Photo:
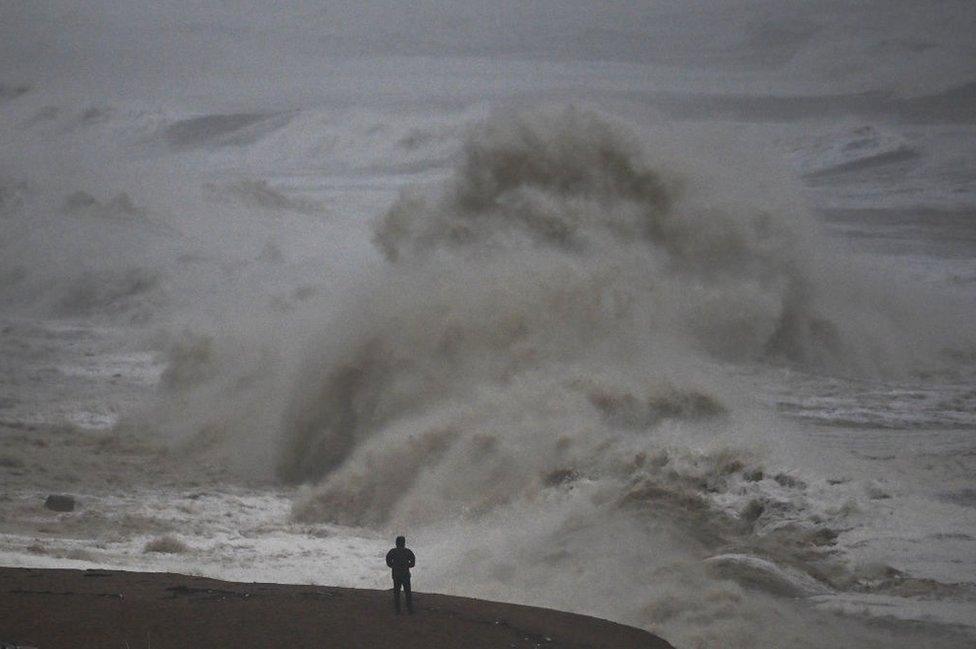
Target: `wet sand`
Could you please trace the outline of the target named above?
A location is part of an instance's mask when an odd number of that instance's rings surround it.
[[[321,647],[340,648],[507,648],[563,647],[668,649],[671,645],[646,631],[589,617],[544,609],[433,594],[415,593],[416,615],[394,615],[391,592],[316,586],[229,582],[175,574],[114,571],[0,568],[0,642],[46,649],[89,647],[115,647],[126,649]]]

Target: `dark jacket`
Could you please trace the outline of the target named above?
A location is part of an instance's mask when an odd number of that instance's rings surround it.
[[[411,568],[415,566],[415,556],[413,552],[406,548],[395,547],[388,552],[386,556],[386,563],[392,570],[394,577],[409,576]]]

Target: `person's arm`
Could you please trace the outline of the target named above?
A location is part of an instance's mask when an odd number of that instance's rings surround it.
[[[408,555],[409,567],[411,568],[415,567],[415,556],[413,552],[408,550]]]
[[[393,550],[392,550],[387,553],[386,558],[386,564],[387,566],[392,568],[393,566]]]

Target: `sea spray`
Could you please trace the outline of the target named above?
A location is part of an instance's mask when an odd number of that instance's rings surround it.
[[[593,112],[566,110],[500,114],[471,132],[454,175],[438,185],[406,190],[377,224],[375,241],[390,262],[385,272],[360,283],[332,317],[325,339],[306,359],[284,418],[277,471],[282,480],[307,484],[292,511],[298,521],[328,522],[392,532],[409,528],[430,550],[425,579],[437,589],[586,611],[648,626],[692,644],[765,647],[793,627],[815,647],[824,615],[781,599],[781,593],[825,593],[852,583],[846,567],[832,556],[838,528],[853,525],[846,486],[813,500],[807,493],[807,478],[782,471],[787,424],[763,414],[736,384],[739,363],[784,362],[793,366],[858,371],[897,326],[872,304],[849,300],[863,288],[831,283],[830,258],[804,210],[778,196],[724,201],[698,177],[657,165],[639,136]],[[837,624],[836,641],[854,634],[862,646],[886,646],[889,636]]]
[[[857,342],[833,319],[826,286],[819,285],[815,235],[802,211],[783,212],[755,197],[753,204],[725,203],[673,170],[654,167],[635,134],[597,114],[571,109],[499,115],[471,132],[456,173],[437,188],[406,191],[377,223],[375,240],[391,262],[388,273],[354,295],[336,316],[322,355],[308,361],[285,421],[279,475],[288,480],[318,479],[339,468],[363,441],[403,418],[428,415],[441,406],[470,404],[480,390],[502,388],[530,372],[548,383],[573,382],[562,378],[625,372],[643,393],[642,383],[685,382],[687,374],[706,374],[701,366],[718,361],[780,359],[820,366],[857,360]]]
[[[816,640],[825,614],[783,599],[781,593],[845,592],[859,577],[837,552],[837,535],[856,527],[872,507],[857,479],[830,485],[796,448],[795,426],[767,412],[750,376],[780,364],[792,372],[880,373],[925,357],[951,338],[935,326],[945,310],[921,311],[917,292],[905,285],[895,291],[828,246],[789,183],[776,172],[755,177],[757,165],[744,154],[732,165],[698,160],[694,147],[673,136],[658,137],[600,114],[573,109],[498,113],[472,130],[460,147],[450,176],[406,189],[375,222],[373,251],[359,251],[369,236],[331,224],[330,255],[294,265],[294,247],[282,239],[281,254],[264,255],[271,225],[244,251],[228,242],[179,259],[162,280],[168,292],[197,309],[154,308],[161,330],[152,341],[166,365],[154,404],[125,414],[121,429],[144,430],[171,443],[170,457],[208,469],[212,479],[298,483],[290,525],[353,526],[370,535],[406,530],[425,548],[424,588],[572,609],[654,628],[683,645],[769,646],[791,626]],[[830,619],[839,641],[856,632]],[[869,632],[859,646],[886,646]],[[214,188],[201,186],[204,201],[213,201]]]

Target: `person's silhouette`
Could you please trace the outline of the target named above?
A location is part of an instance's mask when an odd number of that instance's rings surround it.
[[[391,568],[394,587],[394,600],[395,610],[398,615],[401,611],[400,602],[400,592],[402,587],[405,595],[406,607],[409,614],[413,614],[411,591],[410,571],[415,565],[415,555],[411,550],[405,547],[405,536],[398,536],[395,541],[396,546],[389,551],[386,556],[386,565]]]

